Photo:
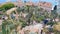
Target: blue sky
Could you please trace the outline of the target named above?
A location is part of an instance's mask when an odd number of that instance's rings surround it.
[[[58,3],[56,1],[52,0],[40,0],[41,1],[50,2],[53,4],[51,5],[57,5]],[[0,0],[0,4],[1,3],[7,2],[7,0]],[[40,1],[39,0],[32,0],[32,2],[38,2]],[[17,0],[11,0],[11,2],[15,2]],[[27,0],[21,0],[24,1],[29,1]]]

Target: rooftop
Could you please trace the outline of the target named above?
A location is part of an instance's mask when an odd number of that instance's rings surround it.
[[[52,4],[49,2],[39,2],[38,5],[46,7],[50,7],[48,8],[52,7]]]
[[[36,2],[34,3],[41,1],[45,2],[49,2],[53,4],[51,5],[57,5],[58,1],[57,3],[55,0],[31,0],[33,2]],[[0,0],[0,4],[1,3],[7,2],[7,0]],[[16,2],[18,0],[9,0],[12,2]],[[30,1],[30,0],[22,0],[22,2],[27,1],[27,2]]]

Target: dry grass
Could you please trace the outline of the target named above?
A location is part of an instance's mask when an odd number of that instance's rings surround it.
[[[60,23],[58,23],[54,25],[54,29],[58,31],[60,31]]]

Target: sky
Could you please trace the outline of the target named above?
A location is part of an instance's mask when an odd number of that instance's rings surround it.
[[[59,3],[53,0],[40,0],[41,1],[45,2],[43,1],[52,3],[52,5],[57,5]],[[1,3],[7,2],[7,0],[0,0],[0,4]],[[31,1],[34,2],[39,2],[39,0],[33,0]],[[11,0],[11,2],[16,2],[16,0]],[[24,1],[30,1],[28,0],[21,0]]]

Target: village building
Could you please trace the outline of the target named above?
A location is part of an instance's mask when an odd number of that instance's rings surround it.
[[[51,9],[52,11],[54,7],[53,7],[52,3],[48,2],[41,2],[41,1],[37,3],[35,3],[31,1],[25,2],[27,3],[22,2],[22,0],[16,0],[18,1],[14,4],[18,6],[18,7],[27,5],[31,6],[35,5],[33,6],[40,6],[40,7],[50,11]]]

